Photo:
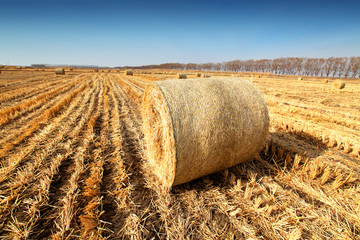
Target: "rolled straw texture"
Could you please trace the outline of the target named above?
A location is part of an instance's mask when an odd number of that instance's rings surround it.
[[[339,89],[343,89],[345,87],[345,83],[344,82],[340,80],[336,80],[333,84],[334,88]]]
[[[133,71],[131,70],[126,70],[125,73],[125,75],[129,75],[133,76]]]
[[[202,73],[201,76],[201,78],[210,78],[210,74],[206,74]]]
[[[58,75],[64,75],[65,73],[65,69],[63,68],[55,68],[55,74]]]
[[[178,73],[176,76],[177,79],[187,79],[187,75],[183,73]]]
[[[259,91],[248,81],[232,78],[188,79],[180,81],[176,80],[159,81],[148,86],[145,91],[142,106],[143,127],[145,146],[145,152],[148,162],[148,168],[164,186],[169,187],[187,182],[192,180],[230,167],[242,162],[253,159],[263,146],[267,138],[269,127],[269,119],[266,105]]]

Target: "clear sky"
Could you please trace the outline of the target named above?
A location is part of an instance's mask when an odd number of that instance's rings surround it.
[[[287,57],[303,57],[360,56],[360,0],[321,1],[317,0],[293,0],[281,1],[199,0],[166,1],[160,0],[130,0],[126,1],[104,0],[69,1],[51,0],[0,0],[0,64],[25,65],[45,63],[52,64],[81,64],[85,65],[114,66],[155,64],[170,62],[195,63],[228,61],[238,59],[253,59]]]

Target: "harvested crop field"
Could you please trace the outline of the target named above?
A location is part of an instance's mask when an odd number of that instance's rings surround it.
[[[176,78],[177,71],[134,71],[133,77],[122,73],[107,73],[73,69],[72,74],[55,75],[54,71],[1,71],[0,83],[0,238],[7,239],[212,239],[360,239],[360,83],[358,79],[343,80],[346,84],[342,90],[333,87],[334,78],[325,83],[322,78],[305,77],[300,81],[297,76],[281,76],[265,75],[255,79],[249,74],[238,77],[252,81],[260,89],[267,103],[270,117],[270,134],[266,145],[256,159],[175,187],[169,192],[145,177],[142,124],[140,106],[145,87],[153,81]],[[211,72],[211,78],[228,76],[232,74]],[[196,78],[196,72],[186,72],[188,78]]]

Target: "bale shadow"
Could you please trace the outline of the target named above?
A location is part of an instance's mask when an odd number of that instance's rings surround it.
[[[204,176],[183,184],[172,187],[172,193],[178,194],[184,191],[191,190],[204,191],[210,188],[209,186],[225,188],[232,186],[232,182],[241,179],[241,181],[249,181],[251,173],[256,174],[258,179],[265,176],[275,177],[278,173],[278,171],[288,171],[293,168],[295,158],[296,154],[302,156],[303,158],[314,159],[322,155],[328,148],[328,146],[314,136],[304,132],[298,133],[289,132],[289,131],[278,130],[275,132],[270,133],[268,141],[257,157],[250,161],[238,164],[234,166],[212,174]]]

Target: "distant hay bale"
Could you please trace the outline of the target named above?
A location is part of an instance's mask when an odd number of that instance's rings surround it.
[[[107,70],[107,72],[111,72],[111,70]]]
[[[176,76],[177,79],[187,79],[187,75],[183,73],[178,73]]]
[[[328,79],[324,79],[323,78],[322,83],[328,83]]]
[[[196,77],[201,77],[201,73],[196,73]]]
[[[339,89],[343,89],[345,87],[345,83],[344,82],[340,80],[336,80],[333,84],[334,88]]]
[[[299,77],[298,80],[303,80],[303,77]]]
[[[58,75],[64,75],[65,73],[65,72],[64,68],[55,68],[55,74]]]
[[[133,76],[133,71],[131,70],[126,70],[125,73],[125,75],[128,75]]]
[[[99,72],[99,70],[98,69],[94,69],[94,72]]]
[[[70,71],[73,71],[73,68],[69,68]]]
[[[147,169],[158,179],[163,186],[169,187],[187,182],[202,176],[216,172],[255,158],[266,142],[269,129],[269,119],[266,104],[259,91],[249,81],[233,78],[214,78],[205,80],[193,79],[186,79],[182,81],[170,80],[156,82],[145,89],[141,110],[142,116]]]
[[[201,76],[201,78],[210,78],[210,74],[208,74],[202,73]]]
[[[258,75],[258,78],[261,78],[261,75]]]

